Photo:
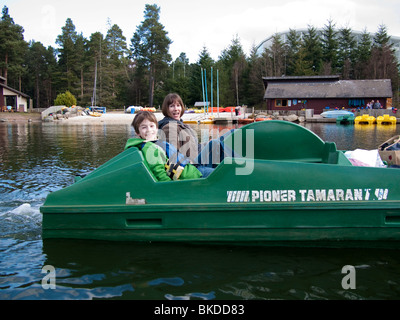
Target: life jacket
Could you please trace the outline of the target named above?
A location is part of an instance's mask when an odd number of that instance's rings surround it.
[[[166,153],[167,157],[165,167],[167,175],[173,180],[179,180],[180,177],[187,164],[191,161],[187,158],[176,149],[174,145],[167,143],[169,142],[163,141],[158,140],[153,142],[157,146],[159,147]],[[143,142],[140,149],[142,149],[147,142]]]

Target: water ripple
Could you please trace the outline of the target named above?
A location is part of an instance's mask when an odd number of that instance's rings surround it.
[[[38,207],[37,208],[33,207],[28,203],[24,203],[16,208],[9,210],[4,210],[4,208],[0,207],[0,238],[12,237],[25,240],[29,240],[40,239],[41,235],[42,217]]]

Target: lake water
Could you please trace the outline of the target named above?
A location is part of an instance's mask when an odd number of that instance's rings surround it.
[[[72,299],[193,300],[278,299],[293,300],[318,299],[400,299],[400,251],[396,249],[343,249],[246,247],[176,244],[126,243],[68,240],[41,240],[41,216],[39,209],[48,193],[72,184],[75,175],[91,171],[122,151],[126,141],[133,133],[129,125],[69,125],[30,123],[0,123],[0,299]],[[352,150],[358,148],[373,149],[400,131],[400,127],[354,126],[338,126],[334,124],[308,124],[305,126],[317,134],[324,140],[336,142],[339,150]],[[347,265],[355,266],[356,289],[344,289],[341,283],[346,274],[341,269]],[[55,283],[46,278],[51,274],[45,266],[54,266]],[[195,126],[198,132],[210,126]]]

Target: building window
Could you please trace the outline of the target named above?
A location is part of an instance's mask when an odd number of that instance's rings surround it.
[[[288,103],[288,100],[286,99],[276,99],[275,102],[275,107],[287,107]]]

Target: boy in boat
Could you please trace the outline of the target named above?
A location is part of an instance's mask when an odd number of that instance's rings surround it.
[[[191,164],[189,159],[177,151],[174,146],[164,141],[157,140],[158,123],[154,114],[148,111],[140,111],[135,117],[132,123],[134,129],[139,138],[133,138],[128,140],[126,145],[125,150],[131,147],[135,147],[142,151],[144,157],[148,164],[148,166],[158,181],[167,181],[176,180],[195,179],[208,176],[211,171],[206,171],[202,174],[195,166]]]

